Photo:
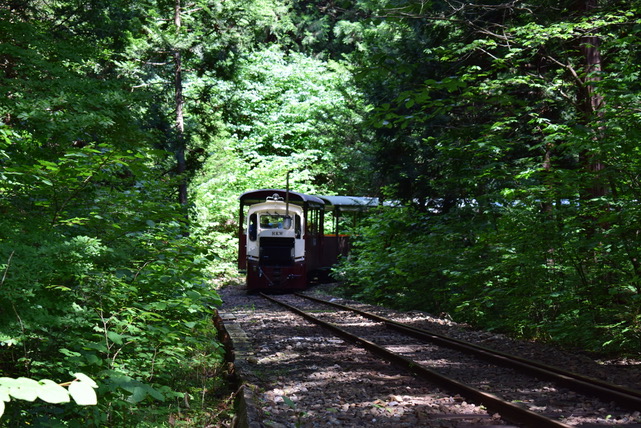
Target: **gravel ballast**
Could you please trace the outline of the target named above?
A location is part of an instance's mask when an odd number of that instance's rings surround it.
[[[417,427],[513,426],[485,409],[413,376],[401,368],[383,362],[366,351],[354,346],[258,296],[247,295],[243,286],[229,286],[219,291],[225,303],[221,309],[226,327],[232,325],[243,338],[241,348],[236,350],[236,365],[255,413],[249,422],[250,426],[294,427],[298,426],[387,427]],[[399,321],[409,323],[429,330],[565,368],[574,371],[637,388],[641,379],[641,366],[634,361],[627,361],[623,364],[605,363],[580,355],[535,343],[516,341],[500,335],[474,331],[451,321],[420,312],[402,312],[350,302],[345,302]],[[595,409],[581,409],[570,424],[580,426],[618,426],[641,427],[639,412],[631,412],[608,419],[596,415]],[[313,287],[310,292],[322,298],[331,299],[331,285]]]

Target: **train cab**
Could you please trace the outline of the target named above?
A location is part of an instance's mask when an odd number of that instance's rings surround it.
[[[247,285],[248,291],[291,291],[306,289],[310,273],[316,266],[318,256],[321,252],[322,239],[318,236],[322,228],[324,201],[316,197],[295,192],[276,189],[264,189],[245,193],[240,197],[241,202],[239,240],[239,269],[246,271]]]
[[[286,208],[283,204],[283,200],[280,196],[276,195],[268,198],[266,202],[254,205],[249,209],[248,216],[246,254],[248,265],[249,282],[253,283],[262,282],[268,287],[279,287],[283,285],[291,286],[301,282],[305,275],[304,262],[305,258],[304,239],[303,209],[295,205]]]

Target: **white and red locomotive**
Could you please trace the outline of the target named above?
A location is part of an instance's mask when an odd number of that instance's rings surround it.
[[[310,283],[327,276],[330,268],[337,260],[340,255],[346,255],[349,249],[349,240],[347,235],[339,233],[339,226],[344,215],[348,213],[358,213],[378,203],[376,198],[351,197],[347,196],[318,196],[278,189],[262,189],[244,193],[240,197],[238,266],[241,271],[246,271],[247,292],[266,291],[292,291],[306,289]]]

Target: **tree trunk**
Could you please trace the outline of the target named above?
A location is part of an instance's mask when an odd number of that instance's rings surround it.
[[[173,53],[174,57],[175,70],[174,77],[175,95],[176,117],[175,128],[176,126],[176,145],[177,173],[180,180],[178,191],[178,200],[181,205],[187,205],[187,186],[185,174],[186,170],[185,149],[184,124],[183,112],[184,100],[183,96],[181,54],[180,49],[176,46]],[[179,33],[181,28],[181,4],[180,0],[175,0],[175,4],[174,23],[176,28],[176,32]]]
[[[585,116],[586,124],[590,124],[596,121],[597,125],[594,139],[596,143],[601,139],[602,121],[602,108],[604,104],[603,96],[599,94],[595,91],[595,84],[601,80],[602,62],[599,46],[601,41],[597,36],[587,35],[582,37],[580,46],[585,60],[585,78],[583,92],[583,108]],[[603,196],[607,193],[607,187],[605,179],[599,172],[605,170],[605,165],[604,161],[599,154],[593,152],[582,154],[582,162],[585,166],[586,170],[593,174],[593,179],[586,191],[587,198],[597,198]],[[598,0],[582,0],[582,6],[583,10],[587,15],[597,8],[598,4]]]

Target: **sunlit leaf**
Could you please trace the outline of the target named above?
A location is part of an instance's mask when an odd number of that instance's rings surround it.
[[[78,381],[73,381],[69,386],[69,393],[73,398],[75,402],[79,405],[97,405],[97,397],[96,393],[94,389],[88,382]]]
[[[93,388],[98,388],[98,387],[97,383],[86,375],[82,373],[75,373],[74,375],[78,381],[82,382],[87,384]]]
[[[38,397],[38,393],[40,388],[40,384],[35,380],[27,378],[22,377],[15,380],[13,384],[10,388],[9,393],[13,397],[21,400],[30,401],[34,401]]]
[[[65,403],[70,401],[69,392],[63,387],[53,381],[46,379],[38,381],[41,387],[38,391],[38,397],[44,401],[51,403]]]

